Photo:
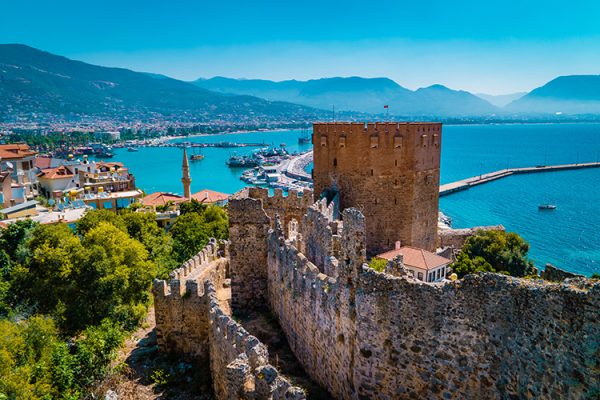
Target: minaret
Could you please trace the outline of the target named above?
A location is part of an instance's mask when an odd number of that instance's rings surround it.
[[[181,180],[183,184],[184,192],[184,197],[189,200],[191,199],[190,185],[192,180],[190,175],[188,159],[186,149],[185,147],[183,152],[182,171],[182,178]]]

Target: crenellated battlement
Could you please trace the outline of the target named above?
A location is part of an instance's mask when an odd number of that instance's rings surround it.
[[[501,399],[504,395],[517,396],[528,393],[534,398],[582,398],[600,388],[600,380],[589,362],[597,357],[600,348],[596,339],[600,334],[597,312],[600,306],[600,283],[574,278],[559,284],[515,278],[497,274],[471,275],[454,282],[429,284],[408,277],[376,272],[365,264],[365,219],[358,210],[345,209],[336,234],[330,228],[327,208],[321,203],[309,209],[308,213],[324,212],[311,229],[323,231],[301,238],[307,248],[334,236],[339,236],[339,255],[335,259],[337,276],[323,273],[323,266],[314,263],[294,245],[294,240],[287,239],[279,221],[269,233],[268,246],[269,305],[276,315],[295,355],[312,377],[338,399],[378,398],[422,398]]]
[[[367,220],[368,254],[374,255],[391,249],[396,241],[400,240],[404,244],[434,251],[436,246],[442,125],[438,123],[410,123],[389,122],[385,123],[316,123],[313,128],[314,188],[316,196],[331,190],[338,192],[340,210],[353,207],[361,210]]]
[[[277,319],[291,349],[305,371],[335,399],[502,399],[513,398],[544,399],[555,398],[588,399],[600,392],[599,358],[600,350],[600,282],[578,278],[551,283],[537,279],[521,279],[490,273],[471,275],[453,282],[426,283],[409,276],[401,258],[389,262],[382,274],[366,265],[368,251],[393,247],[395,241],[432,250],[437,242],[447,245],[464,242],[465,232],[451,232],[437,238],[437,211],[441,125],[433,123],[381,123],[369,124],[319,123],[314,125],[315,185],[319,200],[309,191],[285,195],[278,189],[272,197],[266,189],[247,188],[235,194],[229,202],[230,243],[221,245],[212,240],[206,248],[173,273],[169,282],[157,281],[154,286],[158,341],[161,348],[180,352],[200,360],[209,358],[217,399],[304,399],[303,391],[290,385],[269,363],[267,348],[230,316],[227,279],[231,276],[231,306],[242,313],[267,306]]]
[[[353,134],[367,134],[390,133],[427,132],[436,132],[441,130],[441,123],[433,122],[367,122],[363,123],[357,122],[318,122],[313,124],[313,133],[320,134],[332,134],[336,135]]]
[[[208,310],[210,327],[209,332],[210,362],[216,398],[221,399],[284,399],[302,400],[306,398],[303,390],[294,386],[269,364],[268,348],[221,309],[216,290],[212,282],[206,281],[204,285],[208,298]]]
[[[225,271],[215,267],[214,263],[219,260],[223,261],[227,260],[229,241],[218,241],[212,237],[206,246],[194,256],[182,264],[182,266],[174,270],[170,273],[168,281],[162,280],[155,280],[153,290],[154,295],[162,298],[171,296],[175,297],[190,296],[203,296],[203,286],[197,282],[209,278],[215,280],[220,284],[223,280],[225,275]]]
[[[313,203],[313,196],[312,191],[306,190],[300,193],[292,191],[285,197],[280,189],[276,189],[273,196],[269,196],[268,189],[248,187],[233,195],[229,202],[229,229],[231,261],[232,306],[235,311],[246,308],[261,308],[266,304],[267,288],[267,231],[274,226],[276,218],[280,218],[289,233],[289,227],[293,226],[296,230],[301,229],[302,221],[308,209]]]

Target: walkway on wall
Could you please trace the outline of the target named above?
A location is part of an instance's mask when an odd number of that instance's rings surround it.
[[[268,347],[270,362],[282,375],[295,385],[299,386],[307,391],[306,395],[308,400],[328,400],[332,399],[328,392],[319,386],[315,381],[310,378],[294,355],[278,322],[276,317],[269,311],[264,310],[262,311],[253,311],[244,316],[240,316],[241,323],[246,330],[251,334],[255,336]]]
[[[459,191],[466,190],[473,186],[475,186],[503,178],[509,176],[519,174],[536,173],[569,170],[592,168],[600,168],[600,162],[596,162],[594,163],[585,163],[569,164],[545,166],[540,166],[521,168],[514,168],[506,169],[484,174],[450,183],[440,185],[440,190],[439,195],[440,197]]]

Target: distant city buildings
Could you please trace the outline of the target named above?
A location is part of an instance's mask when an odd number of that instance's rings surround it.
[[[13,205],[21,203],[31,199],[38,195],[38,188],[36,175],[34,165],[34,160],[37,154],[27,144],[5,144],[0,146],[0,172],[10,174],[11,184],[11,190],[10,199],[7,199],[8,195],[8,191],[3,191],[3,204],[8,205]]]

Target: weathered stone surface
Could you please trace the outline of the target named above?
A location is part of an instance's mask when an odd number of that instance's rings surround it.
[[[403,245],[410,245],[434,251],[436,243],[438,212],[440,157],[442,128],[440,123],[315,123],[313,129],[314,170],[313,175],[316,196],[328,188],[340,192],[340,210],[351,207],[359,209],[366,217],[368,254],[373,255],[393,248],[396,241],[400,240]]]
[[[472,236],[478,231],[482,230],[485,231],[490,230],[505,231],[504,226],[500,225],[495,226],[483,226],[470,228],[456,229],[440,229],[438,233],[438,248],[452,248],[458,250],[462,249],[467,239]]]
[[[209,245],[180,268],[174,271],[169,282],[155,280],[153,291],[155,304],[156,328],[159,347],[162,351],[177,353],[201,362],[209,363],[215,395],[218,400],[241,399],[263,400],[281,398],[287,398],[288,394],[297,395],[304,392],[281,377],[276,369],[268,365],[269,356],[266,346],[248,332],[228,315],[228,310],[224,310],[217,295],[217,288],[223,288],[228,285],[227,273],[229,266],[227,242],[218,243],[212,239]],[[269,372],[267,382],[264,373],[266,368]],[[304,395],[288,398],[305,399]]]
[[[164,349],[209,359],[217,399],[304,399],[304,390],[294,387],[269,364],[267,348],[229,316],[229,310],[219,302],[218,294],[229,282],[227,274],[230,268],[233,305],[239,310],[268,305],[277,318],[291,348],[307,373],[337,399],[590,399],[600,393],[600,282],[577,278],[552,283],[542,280],[519,279],[496,274],[471,275],[453,282],[428,284],[408,277],[400,259],[389,263],[381,274],[366,266],[367,252],[399,240],[431,250],[435,245],[439,151],[433,135],[442,134],[437,124],[315,124],[315,131],[315,181],[318,190],[331,188],[326,197],[313,204],[313,193],[268,196],[267,190],[246,188],[230,200],[230,247],[214,243],[173,273],[171,282],[157,281],[154,288],[158,343]],[[460,248],[473,230],[440,236],[441,247]]]
[[[229,228],[231,264],[232,306],[234,310],[242,312],[246,308],[254,308],[266,305],[267,286],[266,265],[267,254],[266,241],[269,228],[273,226],[277,214],[286,228],[292,223],[296,224],[300,223],[309,206],[313,203],[312,191],[307,190],[303,193],[291,192],[284,197],[281,190],[275,190],[274,196],[269,196],[267,189],[248,187],[236,194],[229,200]]]
[[[549,281],[556,282],[560,282],[566,279],[571,278],[585,278],[584,276],[566,271],[556,267],[548,263],[545,268],[540,274],[541,278]]]
[[[457,399],[550,398],[584,399],[599,389],[598,362],[600,327],[597,319],[600,302],[600,284],[575,279],[561,285],[508,277],[496,274],[471,275],[460,281],[444,284],[429,284],[376,272],[364,265],[366,244],[364,218],[357,210],[346,209],[343,218],[339,257],[337,279],[326,275],[288,240],[284,240],[281,227],[270,232],[268,250],[269,304],[277,316],[293,351],[308,373],[337,399],[354,399],[453,398]],[[315,227],[305,223],[300,230],[301,237],[325,242],[308,244],[296,241],[297,247],[329,250],[326,234],[334,235],[328,224],[321,224],[324,235],[304,232]],[[317,254],[312,259],[327,260],[327,254]]]

